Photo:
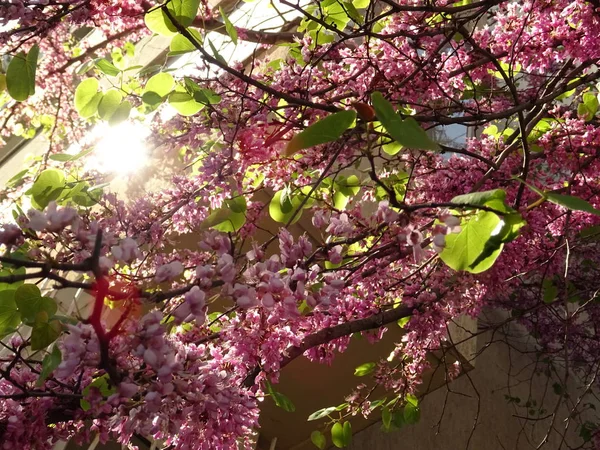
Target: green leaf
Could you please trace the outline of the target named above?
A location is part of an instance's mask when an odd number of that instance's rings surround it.
[[[191,116],[196,114],[205,107],[205,105],[196,101],[191,95],[186,92],[174,92],[169,95],[168,100],[170,105],[176,109],[178,113],[184,116]]]
[[[355,376],[359,376],[360,377],[368,375],[374,371],[377,365],[375,362],[369,362],[361,365],[355,368],[354,373]]]
[[[53,371],[58,367],[62,360],[62,355],[60,350],[56,344],[52,351],[45,356],[42,362],[42,367],[39,378],[36,383],[36,387],[41,387],[46,379],[50,376]]]
[[[581,238],[596,238],[600,237],[600,225],[594,225],[582,229],[579,233],[578,236]]]
[[[344,195],[351,196],[356,195],[360,190],[361,183],[359,178],[355,175],[351,175],[348,177],[339,177],[337,181],[338,188]]]
[[[570,210],[582,211],[585,212],[600,216],[600,210],[596,209],[588,202],[578,197],[574,196],[558,194],[552,192],[544,194],[547,200],[560,206],[562,206]]]
[[[188,77],[184,77],[184,83],[186,91],[191,95],[192,95],[197,102],[202,103],[206,105],[212,105],[220,103],[222,97],[210,89],[202,88],[194,81]]]
[[[242,195],[238,195],[233,198],[225,201],[226,206],[231,209],[235,213],[245,213],[247,210],[247,203],[245,197]]]
[[[224,208],[218,208],[211,213],[201,224],[200,229],[205,230],[215,226],[229,219],[229,217],[234,213],[230,209]]]
[[[345,447],[344,429],[342,424],[340,422],[336,422],[332,427],[331,432],[332,441],[336,447],[341,448]]]
[[[418,406],[418,398],[415,396],[411,394],[407,394],[405,398],[406,402],[414,406]]]
[[[326,439],[323,433],[317,430],[316,430],[311,433],[311,440],[314,445],[321,450],[324,450],[326,446]]]
[[[391,412],[388,406],[384,406],[382,409],[381,414],[382,418],[382,422],[385,429],[389,429],[391,425],[392,417],[392,416]]]
[[[482,253],[470,264],[470,268],[474,268],[491,256],[496,252],[501,250],[504,244],[515,240],[519,235],[519,231],[526,223],[526,222],[519,213],[511,213],[504,216],[501,223],[500,229],[496,228],[492,236],[486,241]],[[504,204],[497,200],[487,203],[492,207],[501,208]],[[499,202],[499,205],[495,205],[494,202]]]
[[[224,65],[227,65],[227,62],[219,52],[210,39],[207,38],[206,41],[207,41],[215,59]]]
[[[46,313],[48,317],[52,317],[56,313],[58,308],[55,300],[48,297],[42,297],[39,289],[36,285],[30,284],[25,284],[19,287],[18,287],[15,293],[15,300],[23,321],[27,323],[33,323],[36,319],[37,315],[42,311]]]
[[[62,171],[55,169],[47,169],[40,173],[40,174],[27,193],[32,196],[36,204],[42,209],[46,207],[50,201],[57,200],[65,187],[65,177]]]
[[[98,106],[98,113],[100,117],[105,120],[109,120],[112,116],[117,110],[122,101],[122,94],[116,89],[111,89],[104,94]]]
[[[182,34],[178,33],[172,39],[170,45],[170,56],[174,56],[198,50],[195,45],[195,44]],[[202,38],[200,34],[197,30],[189,28],[188,31],[199,45],[202,43]]]
[[[10,62],[6,71],[6,85],[9,95],[14,99],[18,101],[23,101],[35,93],[35,80],[38,56],[39,56],[39,47],[35,44],[30,50],[28,54],[21,52],[14,56]]]
[[[237,196],[232,199],[226,200],[224,206],[213,211],[201,224],[201,229],[213,228],[222,232],[236,232],[246,223],[246,201],[244,196]]]
[[[89,207],[93,206],[98,203],[103,193],[103,189],[100,185],[92,187],[86,182],[79,182],[74,186],[68,194],[68,198],[76,204],[83,207]]]
[[[346,11],[348,15],[355,23],[360,25],[364,23],[364,19],[362,15],[358,12],[355,6],[350,2],[343,2],[343,6]]]
[[[52,160],[62,162],[67,162],[72,160],[75,155],[68,154],[64,153],[57,153],[59,154],[54,154],[49,156],[49,159]]]
[[[595,115],[598,110],[599,104],[598,98],[597,94],[591,92],[587,92],[582,95],[583,102],[593,117]]]
[[[238,36],[237,31],[236,29],[227,16],[221,7],[219,7],[220,14],[224,22],[226,31],[229,36],[234,44],[235,45],[237,45],[238,40]]]
[[[20,267],[12,270],[7,267],[0,270],[0,277],[4,276],[17,275],[22,275],[26,273],[26,269],[24,267]],[[22,285],[25,281],[19,281],[12,283],[8,283],[0,282],[0,290],[10,289],[11,290],[16,290],[18,286]]]
[[[558,293],[558,289],[550,278],[545,278],[542,283],[542,295],[544,303],[550,304],[556,300]]]
[[[271,395],[276,405],[281,408],[288,412],[294,412],[295,410],[295,406],[289,398],[283,394],[279,392],[273,391]]]
[[[148,29],[157,34],[165,36],[171,36],[177,33],[177,29],[170,20],[161,8],[158,7],[145,14],[144,21]]]
[[[96,114],[100,102],[103,96],[102,92],[98,92],[99,84],[97,78],[88,78],[79,84],[75,92],[75,107],[82,118],[89,118]]]
[[[419,422],[420,418],[420,408],[416,405],[410,402],[405,405],[403,414],[404,422],[408,424],[414,424]]]
[[[320,419],[326,417],[330,414],[336,411],[338,409],[335,407],[327,407],[314,412],[314,413],[310,414],[307,420],[308,421],[312,421]]]
[[[88,385],[83,389],[82,393],[84,397],[89,396],[92,387],[97,388],[102,396],[106,398],[115,393],[116,392],[116,388],[110,384],[109,375],[105,374],[95,379]],[[91,407],[90,403],[86,399],[80,400],[80,405],[84,411],[88,411]]]
[[[587,107],[587,105],[583,103],[579,103],[577,107],[577,115],[585,121],[588,122],[593,118],[593,114],[591,110]]]
[[[504,203],[506,196],[506,192],[501,189],[496,189],[487,191],[470,193],[457,196],[450,201],[458,205],[467,204],[481,206],[485,206],[489,201],[494,200],[500,200]]]
[[[303,149],[337,140],[354,122],[356,117],[356,111],[344,110],[330,115],[318,121],[293,137],[288,143],[283,154],[288,157]]]
[[[200,0],[172,0],[168,3],[167,7],[174,17],[177,22],[184,27],[190,26],[197,15],[200,3]]]
[[[132,107],[131,103],[127,100],[120,104],[111,116],[110,115],[109,124],[112,126],[117,124],[123,121],[128,119],[131,111]]]
[[[41,311],[37,316],[33,325],[31,335],[31,350],[41,350],[51,344],[59,337],[62,330],[62,326],[61,322],[55,319],[51,320],[48,320],[48,316],[45,311]]]
[[[492,253],[490,256],[479,262],[473,268],[473,264],[484,250],[486,243],[490,238],[500,223],[500,217],[492,212],[480,211],[478,213],[471,215],[469,219],[461,224],[461,229],[460,233],[453,233],[446,236],[446,245],[443,251],[441,252],[440,257],[448,266],[457,271],[467,271],[473,273],[480,273],[490,268],[500,253],[501,247]]]
[[[225,233],[236,232],[243,227],[246,221],[246,217],[245,213],[231,213],[226,219],[212,226],[212,228]]]
[[[343,425],[343,430],[344,446],[346,446],[350,445],[352,438],[352,429],[351,424],[349,421],[345,421]]]
[[[400,328],[404,328],[409,321],[410,321],[411,317],[412,316],[406,316],[408,317],[404,317],[398,320],[397,323]]]
[[[594,432],[598,427],[597,425],[591,422],[587,421],[585,423],[581,425],[579,435],[583,440],[585,442],[590,442],[594,436]]]
[[[404,147],[396,141],[394,140],[390,140],[386,139],[387,143],[382,143],[381,147],[384,152],[385,153],[391,156],[393,156],[399,153]]]
[[[172,16],[182,27],[186,28],[191,25],[198,11],[200,0],[170,0],[166,6]],[[178,31],[177,28],[171,21],[164,12],[162,8],[156,8],[145,15],[144,20],[147,27],[155,33],[167,36],[172,36]]]
[[[21,323],[21,317],[14,298],[16,290],[7,289],[0,291],[0,337],[4,336],[14,331]]]
[[[175,81],[172,75],[165,72],[161,72],[151,77],[146,84],[144,89],[144,93],[151,92],[157,94],[161,99],[171,92],[175,85]]]
[[[395,111],[391,103],[386,100],[380,92],[374,92],[371,97],[373,105],[379,120],[388,133],[400,144],[404,147],[415,149],[438,151],[441,150],[438,144],[431,140],[426,133],[413,118],[409,117],[403,120]]]
[[[20,184],[25,176],[29,172],[29,168],[23,170],[19,172],[8,180],[5,184],[9,187],[15,187]]]
[[[94,61],[95,66],[102,72],[107,75],[114,77],[120,74],[122,72],[112,63],[105,58],[101,58]]]
[[[276,192],[269,205],[269,213],[272,219],[281,223],[287,223],[294,217],[292,223],[296,223],[300,218],[303,212],[299,211],[295,216],[293,215],[300,206],[302,199],[299,195],[294,196],[284,195],[285,190]]]

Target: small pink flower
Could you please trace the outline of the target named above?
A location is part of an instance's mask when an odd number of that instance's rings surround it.
[[[179,261],[174,261],[160,267],[156,270],[155,279],[156,283],[162,283],[166,281],[172,280],[176,278],[182,274],[184,270],[183,264]]]

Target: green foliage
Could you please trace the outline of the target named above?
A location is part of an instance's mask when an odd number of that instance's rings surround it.
[[[578,116],[582,118],[587,122],[591,120],[595,115],[598,110],[599,105],[598,96],[597,94],[590,92],[585,92],[582,97],[583,102],[579,104],[577,110]]]
[[[336,422],[332,427],[331,431],[331,435],[332,441],[336,447],[341,448],[347,447],[351,443],[352,435],[352,428],[350,422],[346,421],[347,422]]]
[[[368,375],[374,371],[377,365],[375,362],[367,362],[355,368],[354,373],[355,376],[359,376],[360,377]]]
[[[289,193],[289,189],[283,189],[283,190],[276,192],[269,205],[269,214],[274,221],[286,224],[292,220],[291,224],[297,222],[301,216],[301,211],[296,212],[302,203],[302,199],[300,195],[293,195]]]
[[[271,395],[276,405],[281,408],[288,412],[294,412],[295,410],[295,406],[289,398],[283,394],[279,392],[273,391]]]
[[[82,118],[89,118],[95,115],[103,95],[99,90],[99,81],[95,78],[88,78],[81,82],[76,89],[75,94],[75,107]]]
[[[526,223],[520,214],[506,204],[506,192],[500,188],[488,191],[476,192],[457,196],[452,199],[452,203],[474,208],[485,207],[495,210],[503,216],[501,218],[494,212],[483,210],[463,217],[461,224],[461,231],[457,234],[451,234],[446,237],[446,246],[439,257],[449,266],[458,271],[463,270],[474,273],[480,273],[490,268],[498,257],[505,243],[511,242],[519,236],[519,231]]]
[[[595,432],[598,428],[598,425],[592,422],[586,421],[580,426],[579,431],[579,436],[582,438],[584,442],[589,442],[593,439]]]
[[[21,322],[21,318],[15,299],[15,294],[16,290],[8,289],[0,291],[0,337],[6,336],[15,330]]]
[[[184,116],[191,116],[196,114],[205,107],[205,105],[196,101],[193,96],[186,92],[184,86],[178,86],[175,92],[171,93],[168,98],[169,104],[175,108],[178,112],[180,114]]]
[[[312,5],[305,7],[306,11],[321,20],[320,22],[309,19],[303,19],[298,28],[298,31],[307,33],[312,39],[311,49],[317,45],[321,45],[332,42],[335,38],[335,32],[327,29],[323,24],[324,23],[335,30],[344,30],[348,25],[351,20],[357,24],[362,24],[364,21],[363,15],[357,10],[366,8],[369,2],[365,0],[344,1],[336,0],[323,0],[317,5]]]
[[[202,229],[214,228],[215,229],[222,232],[236,232],[246,223],[246,212],[247,206],[245,197],[241,195],[226,201],[225,202],[224,206],[213,211],[203,222],[201,226]]]
[[[295,406],[289,398],[283,394],[274,390],[272,384],[267,380],[265,380],[265,385],[267,389],[268,394],[272,397],[276,405],[281,408],[288,412],[295,412]]]
[[[195,81],[188,77],[184,77],[184,83],[186,91],[192,96],[193,96],[195,101],[201,103],[205,105],[214,105],[220,103],[221,99],[221,96],[215,93],[213,90],[205,88],[200,87]]]
[[[45,356],[42,362],[42,368],[38,379],[36,383],[36,387],[41,387],[46,379],[51,375],[54,370],[58,367],[62,360],[62,355],[60,350],[57,345],[54,345],[53,350]]]
[[[170,45],[170,49],[169,56],[174,56],[178,55],[183,54],[197,50],[195,43],[191,41],[185,36],[179,33],[172,38]],[[198,31],[194,29],[188,29],[188,31],[192,36],[195,40],[197,44],[202,44],[202,38]]]
[[[321,432],[317,430],[316,430],[311,433],[311,440],[314,445],[321,450],[324,450],[326,446],[326,439],[325,435]]]
[[[63,172],[57,169],[47,169],[40,173],[40,174],[26,194],[31,195],[33,201],[32,205],[40,209],[44,209],[50,202],[59,198],[66,186],[65,176]]]
[[[420,418],[420,409],[418,405],[418,399],[414,396],[409,394],[406,398],[406,403],[404,407],[403,417],[406,424],[414,424],[419,422]]]
[[[406,192],[406,188],[410,177],[408,173],[404,172],[399,172],[397,173],[381,179],[381,182],[393,191],[396,201],[402,203]],[[375,196],[376,200],[380,201],[388,198],[388,192],[381,185],[375,185]]]
[[[121,72],[113,63],[104,58],[99,58],[94,61],[95,66],[104,74],[109,76],[114,77],[120,74]]]
[[[132,104],[126,100],[119,104],[115,111],[112,113],[108,119],[109,125],[115,125],[119,123],[128,119],[132,108]]]
[[[50,317],[54,316],[58,308],[54,299],[47,297],[42,297],[39,289],[36,285],[30,284],[25,284],[17,288],[14,297],[21,316],[21,320],[27,325],[34,323],[40,312],[45,312]]]
[[[172,75],[166,72],[160,72],[149,79],[145,85],[144,92],[142,97],[145,102],[149,103],[146,98],[146,93],[153,93],[157,95],[161,99],[171,92],[175,86],[175,81]]]
[[[474,273],[480,273],[490,268],[500,253],[501,247],[495,251],[488,257],[474,266],[473,265],[477,260],[484,250],[485,244],[490,238],[495,229],[500,223],[500,217],[493,213],[486,211],[480,211],[461,223],[462,228],[460,233],[446,236],[446,245],[443,251],[441,252],[440,257],[448,266],[457,271],[466,271]]]
[[[41,350],[54,342],[59,337],[62,330],[62,325],[60,321],[56,319],[50,319],[46,311],[42,311],[37,314],[32,327],[31,340],[31,350]]]
[[[451,202],[458,205],[468,205],[487,206],[488,202],[495,200],[499,200],[504,203],[506,196],[506,192],[501,189],[495,189],[487,191],[470,193],[457,196],[452,199]]]
[[[117,110],[123,99],[122,94],[116,89],[111,89],[104,94],[101,100],[98,105],[98,114],[101,118],[105,120],[109,120]]]
[[[334,190],[333,199],[334,207],[341,210],[345,209],[351,197],[355,196],[360,190],[361,183],[359,178],[355,175],[351,175],[348,177],[341,175],[336,178],[336,182],[334,184]]]
[[[35,93],[35,79],[37,66],[37,62],[39,54],[39,47],[35,44],[27,54],[20,52],[12,58],[6,71],[6,87],[9,94],[12,98],[18,101],[23,101]]]
[[[0,270],[0,277],[4,277],[14,275],[22,275],[26,273],[26,269],[23,267],[12,269],[7,265],[3,265],[5,266]],[[10,283],[0,282],[0,291],[8,289],[16,290],[18,286],[23,284],[25,281],[16,281],[18,282]]]
[[[600,216],[600,210],[596,209],[588,202],[578,197],[574,196],[559,194],[550,192],[544,194],[546,199],[551,202],[566,208],[570,210],[581,211]]]
[[[556,300],[558,293],[558,289],[551,278],[545,278],[542,283],[542,296],[544,303],[550,304]]]
[[[171,0],[162,4],[164,6],[152,9],[144,18],[146,26],[155,33],[166,36],[171,36],[177,33],[177,28],[167,16],[163,10],[165,3],[167,9],[178,24],[185,28],[191,25],[197,14],[200,3],[200,0]]]
[[[425,150],[440,151],[439,145],[431,140],[426,133],[413,118],[410,117],[403,119],[396,113],[392,104],[386,100],[380,92],[374,92],[371,98],[377,117],[387,132],[402,146],[408,148]]]
[[[219,11],[223,21],[225,25],[226,31],[229,36],[234,44],[237,45],[238,40],[238,36],[237,31],[236,29],[227,16],[221,7],[219,7]]]
[[[388,406],[387,405],[382,408],[381,413],[382,423],[384,430],[388,431],[390,429],[392,418],[392,414]]]
[[[502,249],[503,245],[516,239],[519,235],[519,231],[526,223],[520,214],[516,213],[512,213],[510,214],[505,214],[502,220],[502,224],[500,230],[494,230],[493,234],[485,243],[482,253],[471,263],[470,268],[478,267],[480,263],[491,257],[498,251]]]
[[[327,416],[336,411],[336,407],[326,407],[328,408],[323,408],[313,413],[308,417],[307,421],[311,421],[318,420]]]
[[[289,142],[284,152],[284,156],[290,156],[303,149],[337,140],[354,122],[356,118],[356,111],[344,110],[330,115],[316,122],[304,130],[293,137]]]
[[[88,385],[84,388],[82,393],[84,397],[89,396],[91,388],[96,388],[105,399],[116,392],[116,388],[110,384],[109,378],[107,374],[105,374],[95,379]],[[88,411],[91,407],[90,403],[87,400],[83,399],[79,401],[81,407],[84,411]]]

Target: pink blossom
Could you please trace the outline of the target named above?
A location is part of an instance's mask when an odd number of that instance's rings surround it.
[[[157,283],[161,283],[167,281],[175,279],[183,273],[184,268],[183,264],[179,261],[173,261],[173,262],[160,266],[157,270],[154,278]]]

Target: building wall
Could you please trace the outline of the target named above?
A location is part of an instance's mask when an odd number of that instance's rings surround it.
[[[533,342],[523,331],[514,325],[507,328],[509,335],[508,339],[497,333],[493,336],[489,332],[477,337],[476,351],[481,353],[473,363],[474,369],[443,387],[425,396],[421,403],[421,419],[419,423],[391,433],[381,432],[381,422],[375,423],[353,437],[353,442],[348,450],[509,450],[527,450],[536,448],[545,441],[541,448],[548,449],[575,448],[582,443],[576,418],[565,420],[569,415],[564,403],[573,405],[584,387],[571,375],[567,384],[568,399],[560,398],[554,391],[553,384],[559,379],[547,376],[545,363],[535,360],[535,352],[531,353]],[[487,318],[499,323],[503,317],[503,313],[496,311],[487,314]],[[520,398],[520,402],[510,401],[505,397]],[[536,404],[529,407],[524,407],[528,400]],[[546,441],[547,430],[551,431]]]

